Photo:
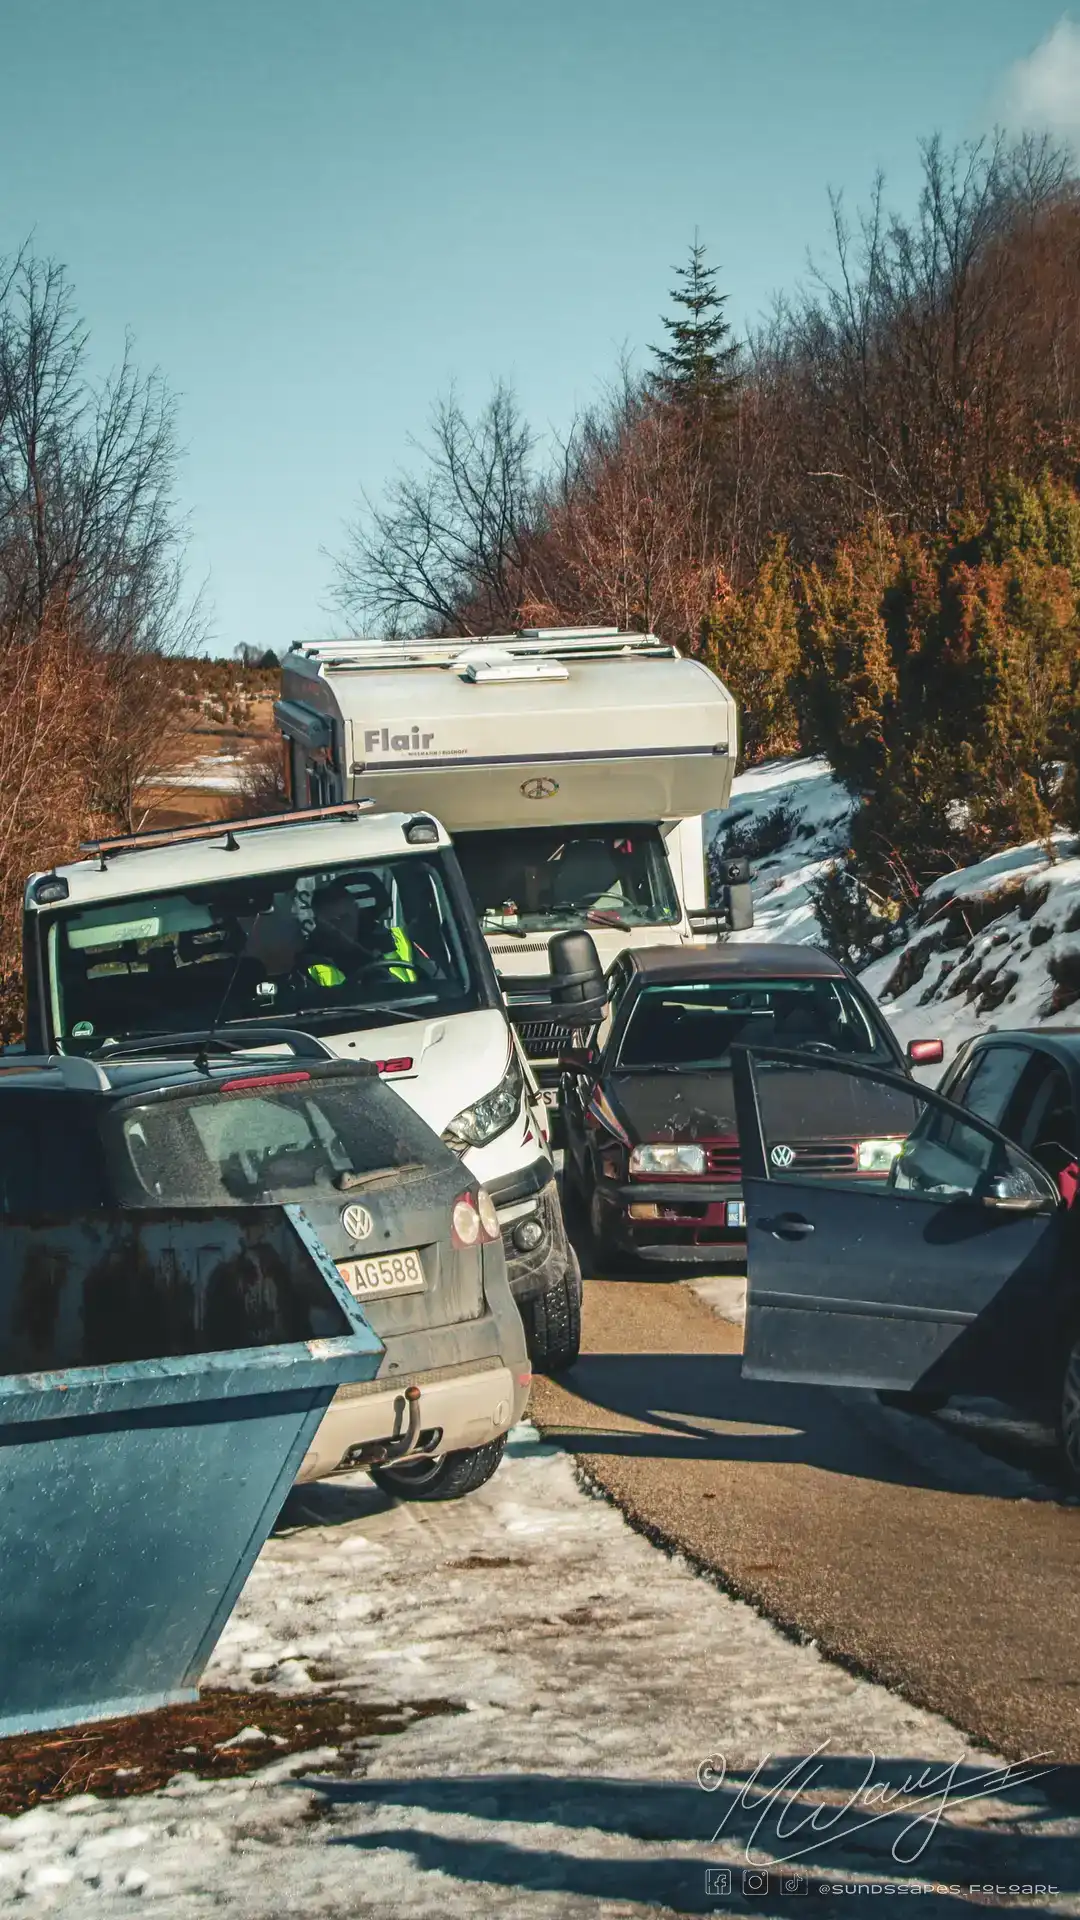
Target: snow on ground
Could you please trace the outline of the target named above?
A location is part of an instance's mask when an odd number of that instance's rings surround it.
[[[263,1550],[206,1677],[212,1682],[298,1690],[331,1685],[366,1701],[447,1701],[447,1712],[415,1720],[401,1735],[365,1740],[340,1778],[332,1751],[286,1759],[245,1780],[209,1783],[178,1775],[166,1790],[123,1800],[75,1799],[0,1823],[0,1910],[112,1916],[138,1910],[184,1920],[202,1916],[504,1916],[543,1920],[702,1913],[741,1905],[743,1871],[796,1852],[818,1835],[778,1839],[776,1814],[740,1804],[748,1772],[768,1761],[768,1785],[823,1742],[818,1779],[794,1782],[798,1818],[834,1818],[864,1778],[897,1786],[931,1764],[937,1789],[914,1824],[877,1794],[788,1869],[829,1883],[954,1884],[965,1906],[972,1881],[1038,1881],[1073,1890],[1076,1825],[1040,1801],[1037,1786],[990,1792],[983,1772],[996,1764],[943,1722],[829,1663],[646,1542],[610,1506],[578,1486],[570,1461],[521,1427],[496,1478],[477,1496],[449,1507],[387,1506],[362,1475],[295,1494],[291,1522]],[[961,1763],[937,1832],[929,1824],[943,1794],[939,1767]],[[957,1893],[920,1900],[931,1920],[956,1912]],[[705,1873],[728,1866],[733,1897],[714,1897]],[[778,1904],[751,1886],[759,1913],[776,1913]],[[1071,1893],[1048,1910],[1077,1912]]]
[[[707,816],[706,835],[732,853],[749,852],[755,905],[754,928],[731,936],[734,941],[775,941],[820,944],[820,932],[808,890],[837,854],[847,848],[853,800],[822,757],[766,761],[735,778],[729,810]],[[773,852],[757,855],[758,836],[768,833],[769,818],[782,806],[791,818],[792,830],[784,845]]]
[[[1080,862],[1073,837],[1058,832],[1050,851],[1038,841],[1002,851],[967,869],[944,876],[928,889],[908,941],[861,973],[862,982],[878,1001],[903,1044],[920,1037],[944,1039],[946,1066],[970,1035],[996,1028],[1036,1025],[1080,1025]],[[730,852],[750,851],[756,925],[732,940],[823,943],[808,889],[846,847],[853,802],[822,758],[798,758],[766,762],[735,778],[730,810],[709,816],[709,834]],[[775,851],[760,853],[779,807],[790,817],[786,839]],[[1075,982],[1077,1003],[1063,1004],[1062,975]],[[922,1069],[917,1077],[932,1082],[941,1069]]]
[[[1054,837],[1053,859],[1041,842],[1005,850],[980,863],[941,878],[926,891],[916,927],[904,946],[866,969],[861,980],[878,999],[903,1043],[915,1037],[941,1037],[946,1043],[946,1064],[969,1036],[989,1030],[1030,1026],[1080,1026],[1080,1004],[1060,1005],[1067,981],[1080,999],[1080,859],[1073,855],[1074,838],[1061,833]]]
[[[239,788],[244,770],[249,763],[246,755],[222,753],[200,756],[183,766],[152,773],[139,785],[157,790],[202,790],[220,792],[234,792]]]

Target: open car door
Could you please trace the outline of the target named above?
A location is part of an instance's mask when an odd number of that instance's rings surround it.
[[[1015,1390],[1033,1363],[1056,1263],[1065,1211],[1055,1184],[1043,1169],[992,1127],[902,1075],[827,1056],[809,1057],[779,1050],[735,1048],[732,1057],[747,1211],[748,1283],[743,1373],[757,1378],[948,1394]],[[858,1142],[847,1173],[807,1173],[790,1139],[793,1105],[803,1117],[820,1101],[823,1112],[835,1112],[854,1078],[879,1117],[875,1136]],[[798,1102],[792,1102],[792,1070],[807,1075]]]

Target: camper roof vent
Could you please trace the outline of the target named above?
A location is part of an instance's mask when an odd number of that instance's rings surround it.
[[[556,659],[535,659],[523,658],[504,648],[478,645],[462,649],[447,663],[464,679],[474,684],[481,684],[513,681],[566,680],[570,677],[566,666]]]

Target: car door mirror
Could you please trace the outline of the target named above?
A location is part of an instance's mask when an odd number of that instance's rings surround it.
[[[552,1004],[567,1013],[575,1013],[580,1017],[574,1024],[586,1026],[600,1018],[607,999],[606,982],[596,946],[591,936],[583,930],[573,930],[553,935],[548,943]]]
[[[944,1044],[940,1038],[911,1040],[907,1048],[907,1057],[910,1064],[924,1066],[942,1063],[944,1056]]]

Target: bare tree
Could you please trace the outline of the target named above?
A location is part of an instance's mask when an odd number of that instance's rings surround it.
[[[346,551],[336,559],[335,598],[348,615],[393,635],[421,629],[460,633],[512,628],[517,624],[528,572],[534,489],[532,463],[535,441],[510,387],[500,381],[476,421],[469,422],[454,394],[435,405],[429,441],[416,447],[425,463],[418,473],[399,475],[390,487],[385,505],[377,506],[365,498],[365,514],[348,532]]]

